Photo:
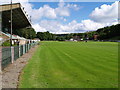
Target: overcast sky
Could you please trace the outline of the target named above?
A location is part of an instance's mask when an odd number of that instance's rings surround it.
[[[22,4],[22,6],[24,6],[26,11],[28,14],[28,15],[32,16],[32,25],[34,29],[38,32],[42,32],[49,31],[52,33],[58,33],[56,34],[67,33],[77,33],[89,31],[93,31],[103,27],[108,26],[115,24],[117,24],[118,14],[118,1],[114,2],[65,2],[61,0],[62,1],[56,2],[28,2],[28,0],[24,0],[25,2],[21,2]]]

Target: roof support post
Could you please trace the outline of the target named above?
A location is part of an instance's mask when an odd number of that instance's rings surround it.
[[[12,20],[13,22],[12,18],[13,20],[12,15],[13,17],[12,10],[12,0],[11,1],[11,21],[10,19],[11,23],[11,31],[10,42],[11,47],[12,45],[12,28],[13,30],[12,25]]]

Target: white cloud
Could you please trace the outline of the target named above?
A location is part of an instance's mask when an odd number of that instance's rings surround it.
[[[60,17],[60,21],[61,20],[65,22],[67,21],[67,19],[63,17]]]
[[[33,23],[34,23],[38,22],[41,18],[46,17],[46,18],[55,19],[57,17],[56,14],[55,9],[50,7],[49,5],[44,5],[44,6],[37,9],[34,9],[34,5],[29,3],[28,0],[25,0],[25,2],[21,2],[22,6],[26,9],[25,10],[28,14],[28,15],[32,17],[33,18],[31,18]],[[21,1],[23,0],[19,0]]]
[[[68,20],[64,18],[63,21],[66,22]]]
[[[90,18],[96,22],[105,23],[110,23],[114,22],[114,20],[118,18],[118,1],[117,1],[111,5],[107,5],[105,4],[100,7],[95,8],[95,10],[90,14]]]
[[[56,34],[65,33],[71,33],[78,32],[76,33],[80,32],[84,32],[89,30],[93,31],[91,30],[96,30],[97,29],[106,26],[103,24],[97,23],[93,21],[89,20],[84,20],[80,23],[79,23],[75,20],[74,20],[69,23],[65,25],[60,23],[61,22],[50,20],[42,20],[39,24],[38,26],[38,24],[33,26],[37,28],[37,30],[35,31],[40,32],[41,32],[43,28],[43,31],[50,31],[52,33],[58,33]]]
[[[65,7],[59,7],[55,9],[57,15],[60,16],[70,16],[70,13],[69,8]]]
[[[70,8],[75,9],[73,10],[78,10],[82,7],[78,7],[78,5],[76,4],[67,4],[67,7]]]
[[[40,19],[45,17],[46,18],[53,19],[57,19],[61,17],[62,15],[62,17],[66,17],[70,16],[70,9],[73,8],[75,10],[79,10],[79,7],[75,4],[66,4],[63,2],[62,1],[59,3],[57,8],[53,8],[48,5],[44,5],[44,6],[37,9],[32,9],[35,7],[33,5],[27,2],[29,0],[26,0],[26,2],[22,2],[22,6],[24,6],[27,13],[31,16],[32,16],[32,21],[35,22],[39,22],[37,21],[42,20]],[[65,18],[64,21],[66,21]]]
[[[39,24],[35,24],[31,26],[37,31],[35,32],[44,32],[48,31],[44,28],[42,28]]]
[[[33,5],[28,3],[24,3],[22,4],[25,8],[25,9],[30,16],[32,16],[32,21],[34,22],[32,23],[37,22],[43,17],[50,18],[51,19],[55,19],[57,17],[54,9],[52,8],[48,5],[43,5],[45,6],[38,8],[40,9],[33,9]]]
[[[48,5],[44,5],[44,6],[37,9],[34,9],[32,4],[28,3],[28,0],[25,0],[23,3],[23,0],[20,0],[21,4],[25,7],[25,11],[30,15],[32,16],[33,28],[38,32],[43,32],[50,31],[52,33],[67,33],[82,32],[96,30],[99,28],[106,27],[104,26],[114,25],[118,23],[117,20],[118,16],[118,2],[116,2],[111,5],[107,5],[105,4],[99,7],[95,8],[95,9],[90,15],[90,19],[80,21],[82,22],[80,23],[79,23],[75,20],[72,21],[67,24],[63,24],[56,20],[60,19],[64,21],[65,22],[68,20],[64,17],[66,17],[70,16],[71,12],[70,13],[70,9],[79,10],[80,8],[81,7],[76,4],[66,4],[63,2],[62,1],[59,3],[57,8],[53,8]],[[40,20],[45,17],[45,18],[49,18],[51,20]],[[16,1],[17,3],[17,0]]]
[[[59,5],[58,3],[58,8],[55,8],[55,11],[58,16],[70,16],[70,12],[68,7],[66,7],[64,2],[62,1],[60,1]]]
[[[48,5],[44,5],[42,8],[41,6],[38,10],[36,9],[32,11],[35,12],[36,15],[40,16],[39,17],[39,18],[37,16],[37,19],[42,18],[40,17],[44,17],[54,19],[57,17],[54,9],[52,8]],[[34,16],[36,17],[35,15]]]
[[[71,8],[75,10],[79,10],[80,9],[77,4],[67,4],[67,5],[62,1],[58,4],[58,8],[55,9],[57,15],[60,16],[70,16],[70,10]]]
[[[35,24],[33,25],[37,32],[40,31],[40,32],[49,31],[52,33],[69,33],[80,32],[91,31],[96,30],[103,27],[113,25],[114,23],[114,25],[118,23],[117,21],[117,17],[118,13],[117,6],[117,2],[113,3],[112,5],[108,5],[104,4],[105,5],[100,6],[100,8],[97,7],[90,15],[90,19],[80,21],[82,22],[80,23],[79,23],[75,20],[72,21],[67,24],[63,24],[58,21],[52,20],[43,20],[38,23],[40,24]],[[54,9],[47,5],[43,5],[45,6],[39,8],[39,10],[36,10],[36,9],[31,12],[34,12],[34,20],[40,18],[44,17],[44,16],[49,18],[49,17],[54,19],[55,18],[59,18],[65,22],[66,20],[65,16],[70,16],[70,10],[68,9],[73,8],[77,10],[77,8],[79,9],[77,5],[75,4],[67,4],[66,6],[64,2],[60,2],[62,3],[59,3],[58,7]],[[52,16],[47,16],[50,11],[51,15]],[[50,10],[48,13],[48,9]],[[45,14],[42,14],[43,13]]]
[[[83,26],[83,29],[86,30],[97,30],[97,29],[105,26],[105,24],[98,23],[93,21],[89,19],[87,20],[82,20],[81,22]]]

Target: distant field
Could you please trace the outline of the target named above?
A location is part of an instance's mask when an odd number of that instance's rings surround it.
[[[88,43],[82,42],[41,42],[41,44],[27,65],[24,69],[22,74],[21,76],[20,83],[19,87],[22,88],[114,88],[118,87],[118,43],[110,42],[86,42]]]

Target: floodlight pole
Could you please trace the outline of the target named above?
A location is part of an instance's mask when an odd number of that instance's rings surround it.
[[[11,30],[10,41],[11,53],[11,63],[15,62],[14,61],[14,56],[13,58],[14,54],[13,48],[14,49],[12,46],[12,31],[13,29],[12,25],[13,21],[13,17],[12,4],[12,0],[11,1]]]
[[[13,13],[12,8],[12,0],[11,1],[11,21],[10,19],[11,25],[11,31],[10,42],[11,47],[12,45],[12,28],[13,30],[12,25],[12,15],[13,17],[12,11]]]

